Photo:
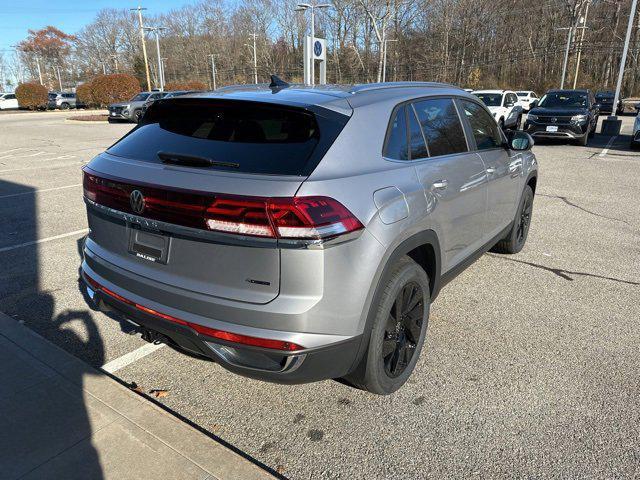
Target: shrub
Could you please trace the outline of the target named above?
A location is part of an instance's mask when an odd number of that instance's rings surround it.
[[[88,107],[93,107],[97,106],[97,103],[93,97],[93,87],[91,80],[77,86],[76,91],[77,100],[79,104]]]
[[[136,77],[128,74],[113,74],[109,75],[100,75],[91,80],[90,85],[91,98],[94,104],[104,107],[112,103],[120,102],[128,100],[141,91],[140,83]]]
[[[32,82],[30,83],[25,83],[19,84],[15,91],[16,97],[21,108],[26,108],[30,110],[33,110],[41,108],[46,108],[48,101],[48,91],[46,87],[38,83]]]
[[[170,82],[165,85],[165,91],[190,90],[208,90],[208,86],[204,83],[199,81],[184,81],[182,82]]]

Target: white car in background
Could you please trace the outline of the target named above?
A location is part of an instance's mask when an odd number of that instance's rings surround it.
[[[518,100],[520,104],[523,108],[524,112],[528,112],[531,108],[531,102],[540,100],[535,92],[531,91],[517,91]]]
[[[17,99],[15,93],[0,93],[0,110],[13,109],[18,109],[19,107]]]
[[[510,129],[519,130],[522,121],[523,109],[518,101],[518,97],[514,91],[504,90],[476,90],[471,93],[477,97],[486,105],[496,121],[502,129]]]

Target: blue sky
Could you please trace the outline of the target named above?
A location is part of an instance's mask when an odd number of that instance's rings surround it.
[[[173,0],[108,0],[0,0],[0,52],[6,54],[10,46],[24,39],[27,35],[29,29],[38,29],[51,24],[69,34],[75,33],[94,18],[98,11],[105,8],[131,8],[140,5],[147,8],[149,14],[161,13],[181,7],[187,1]]]

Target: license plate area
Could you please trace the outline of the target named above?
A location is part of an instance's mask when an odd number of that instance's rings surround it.
[[[547,132],[557,132],[558,130],[558,126],[547,126],[546,129]]]
[[[171,237],[160,234],[156,232],[153,233],[142,229],[138,226],[133,225],[128,227],[129,234],[128,247],[129,253],[144,260],[156,263],[166,264],[168,260],[170,247]]]

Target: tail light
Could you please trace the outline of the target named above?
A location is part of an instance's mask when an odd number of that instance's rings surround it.
[[[83,183],[85,197],[92,202],[121,211],[152,219],[189,227],[242,235],[272,238],[323,240],[362,229],[363,225],[348,209],[335,199],[319,196],[273,198],[179,191],[124,183],[97,176],[85,168]],[[144,211],[133,212],[129,197],[134,190],[139,190],[144,196]]]
[[[233,333],[208,327],[181,319],[158,311],[137,303],[122,296],[106,288],[85,273],[83,274],[86,281],[94,290],[99,291],[127,305],[147,314],[164,320],[191,328],[202,335],[227,341],[240,344],[284,351],[295,351],[304,349],[304,347],[291,342],[280,340],[268,339]]]

